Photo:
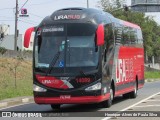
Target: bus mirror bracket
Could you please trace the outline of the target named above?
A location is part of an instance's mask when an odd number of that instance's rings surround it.
[[[97,46],[101,46],[104,45],[104,28],[103,24],[100,24],[100,26],[99,24],[96,32],[97,36],[97,41],[96,42]]]
[[[24,38],[24,43],[23,44],[25,48],[28,48],[29,46],[31,35],[33,31],[34,33],[35,27],[30,27],[32,28],[28,28],[25,33]]]

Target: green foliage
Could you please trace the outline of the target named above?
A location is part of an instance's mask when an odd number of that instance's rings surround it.
[[[26,53],[32,53],[34,51],[30,50],[25,50],[25,48],[23,52]]]
[[[21,64],[24,60],[24,58],[23,54],[19,53],[20,54],[15,57],[11,58],[12,60],[13,65],[12,63],[12,65],[6,61],[5,63],[7,67],[8,69],[9,67],[10,73],[12,73],[14,76],[14,84],[16,89],[17,87],[17,72],[18,66],[19,68]]]
[[[0,54],[2,54],[2,55],[7,51],[4,47],[0,47]]]
[[[32,86],[33,82],[32,77],[32,62],[30,61],[24,60],[20,60],[22,59],[17,57],[15,58],[0,58],[0,92],[0,100],[2,100],[8,98],[24,96],[32,96],[33,94]],[[20,63],[17,68],[16,71],[16,89],[15,86],[15,71],[13,71],[16,63]]]
[[[131,22],[137,24],[141,27],[143,35],[144,41],[144,45],[145,53],[147,53],[148,57],[151,58],[153,56],[158,57],[160,54],[160,26],[154,21],[152,17],[145,16],[145,14],[143,13],[138,12],[134,12],[130,10],[129,11],[125,11],[123,10],[122,6],[123,0],[113,0],[111,3],[110,0],[101,0],[100,3],[100,5],[103,10],[112,14],[117,18]],[[121,8],[122,8],[122,9],[118,9]],[[116,10],[117,9],[119,10]]]
[[[123,4],[123,0],[112,0],[112,2],[109,1],[111,0],[102,0],[100,1],[98,6],[102,8],[104,11],[111,12],[117,9],[122,7],[123,6],[122,2]]]
[[[145,79],[156,79],[160,78],[160,72],[158,71],[156,72],[152,72],[148,71],[146,72],[145,73]]]

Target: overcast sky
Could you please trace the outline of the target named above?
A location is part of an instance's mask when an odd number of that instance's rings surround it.
[[[86,1],[88,0],[28,0],[27,4],[23,7],[28,9],[28,13],[29,17],[28,18],[20,17],[18,23],[18,28],[20,33],[24,33],[26,29],[32,26],[35,26],[39,24],[40,22],[44,17],[49,15],[53,13],[55,10],[68,7],[85,7],[87,6]],[[10,34],[13,34],[14,32],[14,27],[15,21],[14,23],[15,17],[15,4],[16,0],[0,0],[0,24],[5,24],[10,25]],[[93,8],[97,8],[96,7],[98,0],[89,0],[89,6]],[[22,5],[27,1],[25,0],[18,0],[19,4],[19,9],[20,9]]]
[[[24,7],[22,8],[27,8],[29,17],[27,18],[21,17],[17,18],[19,19],[18,24],[18,28],[20,33],[24,34],[25,30],[30,27],[38,25],[42,19],[46,16],[50,15],[51,14],[56,10],[63,8],[70,7],[86,7],[87,5],[87,0],[28,0],[28,1]],[[14,32],[15,8],[16,0],[0,0],[0,24],[5,24],[10,25],[10,34],[14,34]],[[98,9],[100,9],[96,7],[99,0],[89,0],[89,7]],[[19,10],[22,6],[27,0],[18,0],[19,4]],[[126,0],[126,2],[129,6],[131,0]],[[155,15],[157,14],[152,14]]]

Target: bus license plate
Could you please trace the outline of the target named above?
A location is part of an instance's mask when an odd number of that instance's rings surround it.
[[[60,95],[60,99],[70,99],[71,97],[71,95]]]

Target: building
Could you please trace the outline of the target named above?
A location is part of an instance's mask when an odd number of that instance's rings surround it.
[[[0,47],[3,47],[9,50],[14,50],[14,35],[5,35],[3,39],[0,40]],[[31,37],[30,44],[29,48],[25,48],[23,47],[24,35],[20,34],[19,33],[17,40],[17,50],[20,51],[29,50],[33,50],[33,42],[34,36],[32,35]]]
[[[1,40],[4,36],[9,34],[10,26],[5,24],[0,24],[0,38]]]
[[[146,12],[160,12],[160,0],[131,0],[131,4],[132,8],[133,11]]]

